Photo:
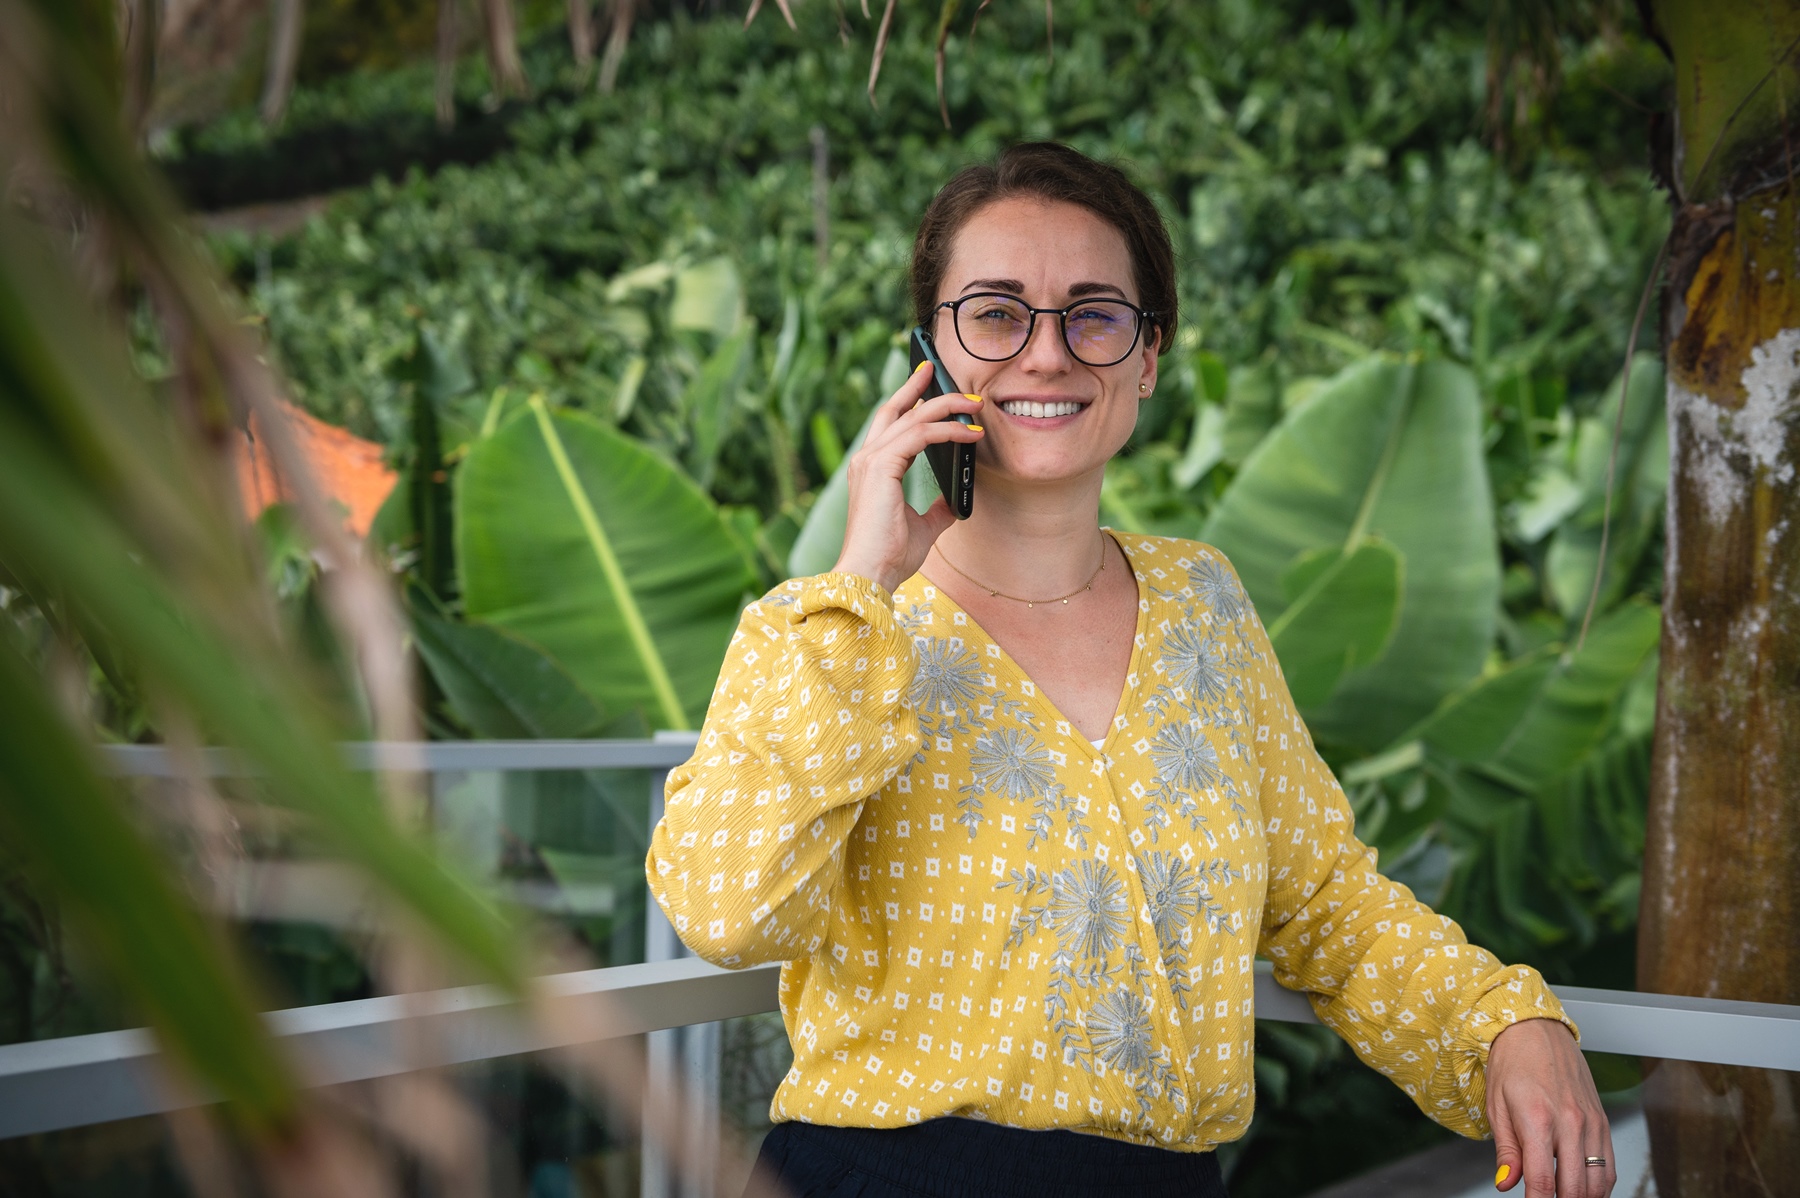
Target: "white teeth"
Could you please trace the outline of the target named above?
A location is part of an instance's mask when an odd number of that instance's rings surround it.
[[[1003,412],[1009,415],[1042,418],[1050,418],[1074,414],[1081,409],[1082,405],[1071,401],[1040,403],[1029,401],[1006,401],[1000,405]]]

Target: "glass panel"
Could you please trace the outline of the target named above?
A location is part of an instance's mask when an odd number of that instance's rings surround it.
[[[49,1134],[0,1140],[0,1193],[52,1198],[184,1198],[191,1193],[170,1143],[166,1120],[153,1117],[121,1121]]]
[[[551,921],[583,946],[596,967],[643,961],[648,897],[643,868],[649,830],[650,770],[631,770],[449,771],[430,776],[430,825],[446,857],[477,883]],[[178,780],[142,776],[123,780],[145,825],[158,837],[195,895],[237,927],[276,1008],[367,998],[376,991],[357,945],[375,901],[373,888],[353,870],[324,853],[289,813],[255,802],[255,779],[214,778],[210,794],[194,795]],[[141,1023],[91,970],[80,967],[53,912],[11,864],[0,862],[0,1044],[120,1029]]]
[[[619,1118],[591,1099],[592,1087],[551,1054],[534,1054],[462,1065],[438,1074],[485,1130],[486,1194],[502,1198],[649,1198],[635,1117]],[[56,1198],[180,1198],[191,1193],[165,1119],[145,1118],[38,1136],[0,1140],[0,1192]],[[674,1073],[699,1080],[698,1097],[712,1108],[738,1147],[726,1189],[734,1197],[747,1181],[749,1164],[768,1127],[768,1111],[774,1090],[792,1062],[779,1016],[768,1014],[685,1029],[674,1035],[670,1057]],[[375,1141],[408,1194],[438,1194],[408,1143],[427,1131],[418,1123],[434,1105],[393,1089],[390,1081],[330,1087],[325,1094],[337,1112],[359,1112],[362,1131]],[[385,1108],[389,1119],[414,1121],[402,1134],[366,1116]],[[680,1179],[662,1169],[667,1184],[654,1198],[680,1198]],[[228,1192],[242,1192],[243,1177]]]
[[[445,772],[433,776],[433,826],[444,848],[474,876],[513,901],[559,923],[589,949],[597,966],[642,962],[648,893],[644,875],[650,812],[649,772],[642,769],[514,772]]]
[[[721,1025],[720,1112],[752,1153],[772,1126],[769,1116],[773,1095],[793,1063],[793,1056],[782,1017],[776,1011],[727,1021]]]

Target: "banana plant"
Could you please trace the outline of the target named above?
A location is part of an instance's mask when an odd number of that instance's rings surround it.
[[[1597,917],[1609,920],[1615,933],[1629,927],[1638,885],[1660,612],[1654,605],[1635,600],[1598,619],[1579,648],[1551,645],[1471,685],[1406,734],[1406,743],[1422,747],[1433,809],[1445,816],[1445,839],[1466,863],[1451,876],[1445,905],[1482,932],[1498,951],[1524,957],[1593,944]]]
[[[520,637],[554,657],[584,692],[613,714],[640,710],[654,728],[696,728],[713,688],[739,608],[754,584],[750,563],[714,504],[688,477],[653,452],[586,414],[553,409],[536,396],[490,437],[475,444],[459,468],[455,489],[457,556],[465,616]]]
[[[524,639],[492,624],[454,620],[430,609],[430,600],[420,595],[411,602],[412,629],[417,649],[455,716],[475,737],[495,739],[575,739],[600,735],[609,723],[604,710],[553,657]]]
[[[1296,588],[1327,560],[1365,563],[1372,579],[1379,554],[1392,553],[1399,576],[1398,609],[1390,635],[1341,639],[1360,648],[1336,687],[1306,683],[1307,720],[1320,739],[1376,751],[1480,673],[1493,641],[1501,575],[1483,455],[1480,404],[1473,376],[1452,362],[1372,356],[1350,367],[1289,412],[1250,454],[1199,535],[1228,554],[1264,621],[1277,628],[1309,588]],[[1370,610],[1341,617],[1370,631],[1381,628],[1390,599],[1377,585],[1358,592]],[[1386,651],[1364,657],[1379,642]]]
[[[1366,539],[1347,549],[1326,549],[1302,553],[1280,579],[1286,606],[1266,627],[1294,701],[1304,708],[1314,708],[1328,700],[1346,675],[1360,665],[1378,660],[1386,650],[1399,621],[1405,562],[1398,551],[1381,540]]]

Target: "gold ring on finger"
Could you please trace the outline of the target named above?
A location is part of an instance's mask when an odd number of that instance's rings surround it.
[[[1584,1159],[1585,1166],[1590,1167],[1605,1167],[1607,1163],[1606,1158],[1598,1156],[1589,1156]]]

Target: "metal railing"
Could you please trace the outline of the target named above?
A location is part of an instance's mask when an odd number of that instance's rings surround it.
[[[322,1086],[566,1047],[556,1031],[527,1020],[512,999],[489,987],[476,986],[302,1007],[268,1014],[270,1030],[289,1047],[307,1085]],[[719,1021],[777,1010],[778,965],[727,971],[688,956],[660,911],[652,902],[645,927],[647,962],[540,978],[543,992],[566,1001],[604,995],[612,1014],[608,1035],[649,1035],[651,1079],[678,1069],[704,1092],[709,1075],[716,1093]],[[0,1138],[53,1131],[174,1110],[208,1100],[175,1084],[153,1037],[145,1030],[128,1030],[0,1046]],[[1557,987],[1558,997],[1582,1029],[1584,1050],[1800,1072],[1800,1007],[1568,987]],[[393,766],[443,772],[638,768],[651,771],[651,827],[660,818],[665,773],[692,753],[693,736],[664,735],[645,741],[448,743],[346,746],[347,760],[361,768]],[[1317,1022],[1307,999],[1275,984],[1267,962],[1257,963],[1255,1015],[1279,1021]],[[169,775],[170,762],[154,747],[110,748],[111,767],[120,775]],[[666,1168],[648,1153],[642,1191],[658,1198],[673,1192]],[[223,776],[238,772],[227,754],[214,753],[207,764]]]
[[[305,1085],[324,1086],[555,1049],[575,1043],[526,1018],[516,1002],[491,987],[473,986],[412,995],[386,996],[277,1011],[266,1016],[271,1031],[301,1064]],[[140,1029],[0,1046],[0,1138],[59,1130],[174,1110],[206,1101],[206,1096],[176,1089],[153,1036]],[[1800,1071],[1800,1007],[1560,987],[1557,994],[1583,1031],[1583,1049],[1639,1056]],[[545,993],[562,1000],[597,994],[609,1000],[609,1035],[625,1037],[775,1011],[779,965],[727,970],[691,958],[554,975],[540,980]],[[1259,962],[1255,982],[1256,1017],[1288,1022],[1317,1022],[1307,999],[1274,983],[1266,962]]]

